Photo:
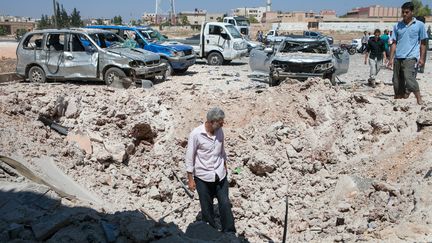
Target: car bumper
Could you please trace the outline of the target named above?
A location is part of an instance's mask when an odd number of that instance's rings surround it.
[[[187,56],[178,58],[170,58],[169,61],[173,69],[176,70],[185,69],[195,64],[196,60],[196,55],[191,55]]]
[[[329,74],[335,71],[333,70],[335,69],[331,69],[329,70],[324,72],[316,73],[298,73],[279,71],[273,71],[272,76],[273,78],[278,80],[282,80],[286,78],[302,78],[317,77],[324,78]]]
[[[159,75],[163,75],[167,69],[167,67],[164,63],[160,63],[160,64],[152,66],[147,66],[132,68],[136,76],[147,78],[149,77],[153,77]]]

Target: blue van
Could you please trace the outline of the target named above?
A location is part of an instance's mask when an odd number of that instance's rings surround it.
[[[99,29],[109,30],[110,31],[128,39],[129,38],[133,38],[137,46],[146,50],[159,54],[161,58],[161,62],[167,63],[167,70],[166,74],[171,75],[175,73],[182,73],[186,72],[189,67],[194,64],[196,60],[196,56],[192,46],[180,44],[170,44],[158,42],[153,42],[148,40],[145,31],[146,27],[113,26],[106,25],[97,25],[93,26],[86,26],[86,28]]]

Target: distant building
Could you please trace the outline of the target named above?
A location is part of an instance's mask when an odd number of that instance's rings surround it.
[[[262,20],[263,16],[266,11],[266,7],[256,7],[248,8],[244,7],[246,8],[237,8],[232,10],[233,17],[234,16],[243,16],[247,18],[251,16],[258,20],[260,23]]]
[[[206,21],[206,17],[207,13],[205,10],[201,10],[195,9],[195,11],[189,11],[179,12],[177,16],[177,21],[180,25],[182,23],[182,19],[186,18],[192,28],[200,28],[201,24]]]
[[[219,20],[222,21],[224,16],[224,14],[222,13],[207,13],[206,16],[206,21],[209,22],[218,22]]]
[[[21,29],[28,31],[32,31],[36,26],[36,21],[33,19],[26,17],[9,16],[5,16],[1,15],[0,18],[0,27],[4,28],[9,35],[17,33],[18,30]]]
[[[326,19],[330,18],[332,19],[337,18],[336,11],[334,10],[321,10],[319,13],[319,17],[323,19]]]
[[[263,18],[262,22],[265,23],[272,23],[291,22],[316,22],[317,20],[317,16],[313,11],[305,12],[301,11],[285,12],[278,11],[276,12],[265,12]]]
[[[156,14],[154,13],[144,13],[141,18],[143,22],[144,23],[149,25],[157,23],[156,22]]]
[[[378,5],[372,5],[374,6],[365,7],[355,8],[347,12],[345,16],[342,17],[353,18],[397,18],[401,16],[401,9],[398,7],[386,7]]]
[[[87,19],[83,20],[83,22],[85,26],[92,25],[96,25],[100,24],[105,25],[111,25],[112,23],[111,19],[105,18],[93,18],[91,19]],[[101,22],[103,23],[100,23]]]

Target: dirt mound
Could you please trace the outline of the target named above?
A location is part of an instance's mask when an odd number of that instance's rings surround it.
[[[196,64],[185,74],[145,90],[136,88],[125,90],[108,88],[102,85],[84,85],[79,83],[39,84],[18,83],[0,87],[0,153],[5,155],[20,154],[32,164],[35,157],[51,156],[59,168],[104,201],[102,206],[86,205],[62,199],[62,203],[72,207],[84,206],[96,211],[96,216],[82,217],[46,237],[54,241],[64,239],[77,230],[85,228],[94,239],[107,239],[112,236],[116,239],[140,241],[161,239],[177,241],[186,240],[194,233],[184,235],[187,229],[204,227],[193,222],[200,218],[198,201],[191,201],[173,175],[172,170],[184,178],[185,172],[184,157],[188,133],[203,121],[206,111],[213,106],[223,107],[227,116],[224,128],[229,162],[230,194],[238,234],[253,242],[268,240],[281,241],[285,211],[285,196],[288,196],[289,241],[368,241],[431,240],[430,221],[431,216],[430,177],[425,176],[429,170],[428,160],[432,155],[430,140],[431,105],[420,108],[413,100],[393,101],[386,94],[391,93],[391,87],[382,84],[372,91],[356,80],[362,73],[341,77],[351,83],[333,87],[328,80],[312,78],[304,82],[289,80],[276,87],[270,88],[247,80],[248,67],[239,61],[231,66],[217,67]],[[35,239],[27,229],[11,231],[9,227],[13,223],[21,225],[24,221],[0,218],[0,233],[7,231],[9,239]],[[79,135],[69,139],[38,121],[40,114],[67,128],[68,134]],[[21,177],[7,173],[0,169],[0,180],[9,182],[26,181]],[[144,219],[135,213],[137,209],[143,209],[152,216]],[[220,243],[229,237],[213,232]],[[145,224],[143,231],[131,226],[140,224]],[[42,220],[45,214],[35,216],[33,220]],[[426,77],[420,76],[422,86]],[[430,98],[426,92],[425,101]],[[86,147],[90,140],[91,148]]]

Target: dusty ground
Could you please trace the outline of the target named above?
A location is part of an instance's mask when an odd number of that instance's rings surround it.
[[[202,121],[208,108],[219,106],[226,111],[226,123],[224,127],[229,163],[230,192],[239,238],[228,238],[233,241],[245,238],[251,242],[282,241],[286,195],[289,202],[289,242],[372,241],[432,241],[432,179],[426,175],[431,167],[432,149],[432,83],[432,59],[426,67],[426,73],[417,75],[426,105],[422,107],[415,104],[413,96],[406,100],[392,100],[391,71],[384,69],[378,77],[382,82],[374,89],[365,85],[369,67],[363,64],[363,55],[353,55],[351,60],[349,73],[340,77],[341,83],[333,88],[327,80],[313,79],[301,83],[291,79],[272,89],[265,84],[250,81],[247,77],[249,70],[246,58],[228,66],[212,67],[200,62],[190,68],[185,75],[172,77],[150,89],[132,88],[125,90],[109,88],[100,83],[53,83],[41,84],[19,83],[0,86],[0,154],[8,156],[19,155],[37,172],[40,165],[34,159],[43,156],[50,156],[60,169],[101,200],[103,204],[90,204],[62,199],[62,204],[72,208],[83,207],[94,209],[93,215],[56,227],[56,231],[45,238],[54,241],[65,240],[80,241],[84,237],[105,241],[100,222],[108,222],[119,229],[118,241],[132,241],[164,239],[168,242],[190,241],[194,234],[183,234],[199,217],[199,203],[195,201],[174,212],[169,212],[190,200],[172,175],[172,170],[184,178],[184,154],[188,133]],[[79,146],[37,121],[39,114],[52,118],[75,134],[80,133],[91,138],[91,150],[86,152]],[[27,225],[34,225],[33,219],[0,218],[0,232],[7,232],[9,239],[35,239]],[[152,221],[135,221],[137,216],[130,215],[138,208],[143,208],[157,219],[166,214],[164,228]],[[17,183],[28,180],[0,170],[0,181]],[[12,223],[25,226],[22,230],[10,229]],[[218,236],[216,242],[227,242],[227,236]],[[73,233],[81,228],[79,236]]]

